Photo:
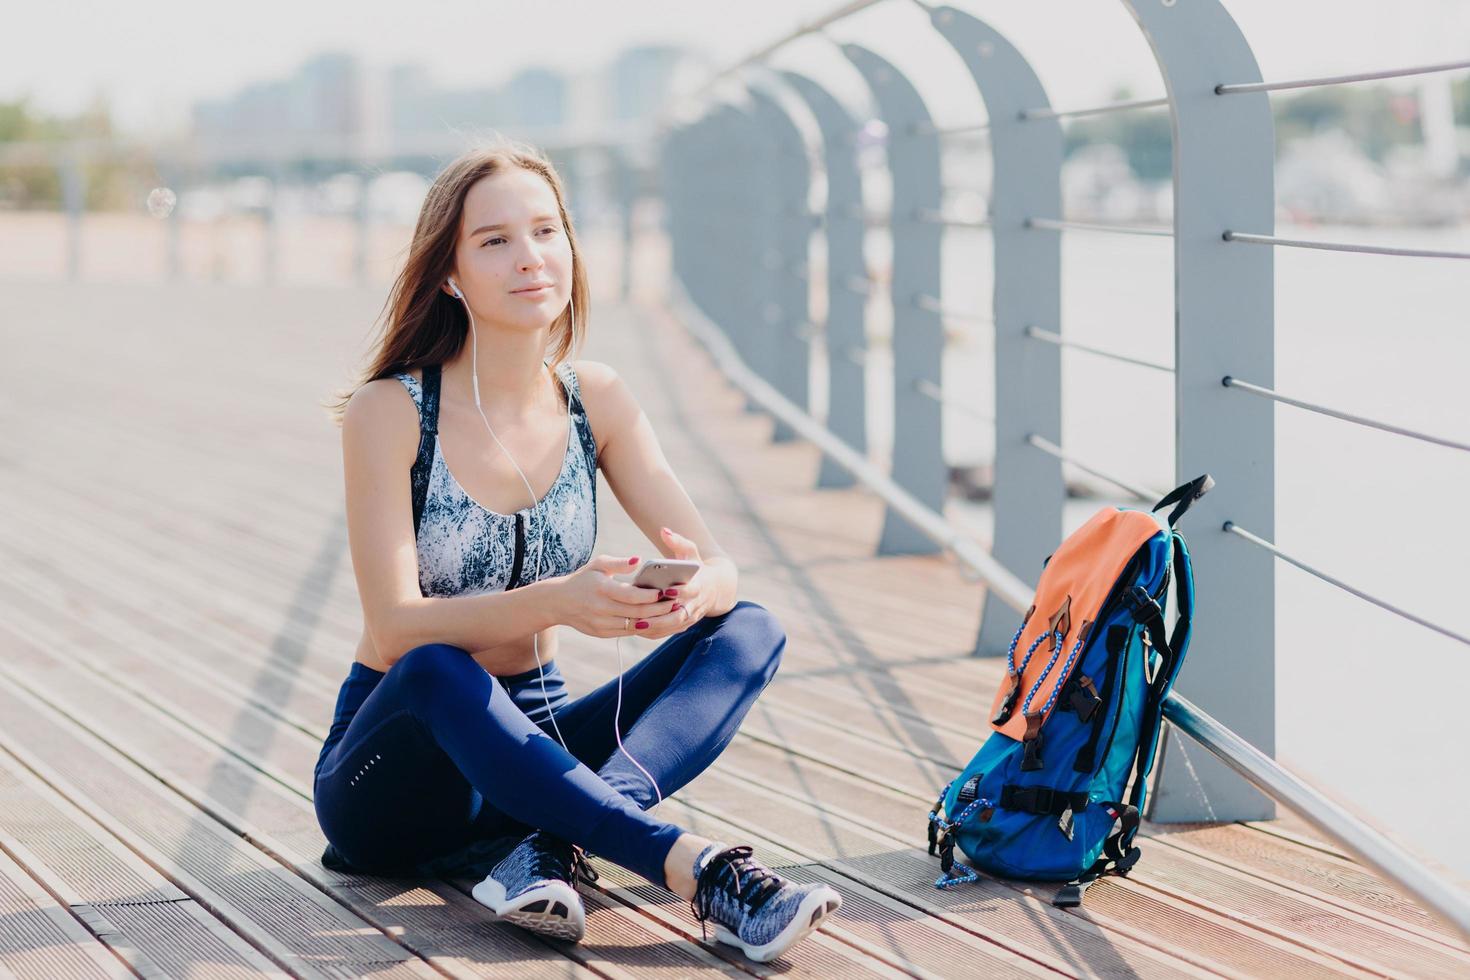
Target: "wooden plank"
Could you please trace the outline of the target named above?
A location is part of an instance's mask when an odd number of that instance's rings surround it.
[[[1272,888],[1194,857],[1147,847],[1145,857],[1127,879],[1108,879],[1088,891],[1087,901],[1093,917],[1116,916],[1134,926],[1133,916],[1144,914],[1154,925],[1146,933],[1166,937],[1189,936],[1191,950],[1212,949],[1221,962],[1252,976],[1272,961],[1291,966],[1287,973],[1322,975],[1354,970],[1382,975],[1412,972],[1452,977],[1470,962],[1445,948],[1402,933],[1371,918]],[[826,824],[839,823],[865,829],[899,844],[919,840],[921,808],[916,802],[854,779],[802,767],[798,775],[765,747],[732,746],[718,770],[746,786],[786,794],[816,809]],[[1025,887],[1049,899],[1056,886],[1039,883]],[[920,861],[927,857],[915,846]],[[924,862],[933,871],[933,858]]]
[[[280,737],[272,737],[268,728],[258,734],[254,727],[235,723],[228,729],[233,753],[261,771],[284,783],[294,780],[290,772],[307,770],[318,744],[318,739],[303,739],[290,729],[279,733]],[[181,686],[207,675],[208,667],[199,665],[187,674],[170,675],[156,671],[145,674],[146,666],[137,662],[118,663],[120,678],[145,677],[147,686],[153,691],[168,698],[170,703],[189,713],[191,725],[204,726],[231,713],[231,699],[217,696],[228,682],[210,677],[210,683],[186,697]],[[112,695],[99,692],[97,698],[78,707],[90,716],[107,710],[107,703],[115,699]],[[789,958],[794,961],[785,968],[800,967],[800,958],[808,953],[806,943]],[[843,975],[860,975],[861,962],[842,968]],[[817,975],[829,975],[832,949],[823,967],[815,970]],[[131,693],[135,689],[132,681],[119,679],[116,683]],[[281,755],[291,749],[298,753],[294,763]],[[83,656],[73,650],[69,656],[73,663]],[[691,933],[698,931],[691,921],[683,926]],[[261,831],[248,830],[252,839],[261,836]],[[811,947],[818,950],[824,941],[819,938]],[[852,959],[852,951],[843,951],[842,958]],[[304,798],[307,792],[303,785],[296,788]],[[256,756],[256,752],[270,753],[269,759]],[[282,819],[278,816],[270,823],[279,827]],[[850,946],[862,950],[861,943],[848,942]],[[38,656],[37,651],[26,651],[31,656]],[[170,676],[177,676],[177,682],[170,682]]]
[[[119,745],[151,728],[158,728],[158,744],[147,753],[149,768],[219,816],[232,820],[239,832],[258,842],[280,840],[270,850],[287,850],[293,841],[309,840],[306,850],[319,854],[322,843],[311,811],[309,786],[294,773],[310,771],[320,742],[287,728],[276,732],[270,723],[231,710],[231,702],[213,693],[213,688],[196,688],[186,703],[167,703],[168,695],[181,693],[179,676],[156,671],[146,675],[148,684],[160,698],[151,705],[160,709],[173,708],[195,726],[212,725],[215,720],[234,717],[226,732],[214,733],[217,738],[230,740],[232,758],[214,760],[214,766],[235,768],[250,798],[216,801],[173,770],[188,748],[210,759],[192,728],[174,724],[175,716],[161,716],[150,725],[147,711],[132,710],[96,681],[73,681],[65,696],[81,699],[73,710],[86,717],[88,727],[99,728],[110,715],[119,715],[105,738]],[[568,954],[602,970],[636,966],[640,973],[670,969],[682,976],[703,970],[721,973],[741,972],[729,960],[722,960],[673,931],[652,923],[629,903],[607,903],[589,896],[589,941],[581,947],[565,947]],[[259,770],[297,795],[290,799],[275,786],[252,778],[236,759]],[[852,960],[843,972],[854,976],[892,974],[867,968],[843,949],[843,957]],[[26,673],[44,668],[45,655],[35,648],[26,651]],[[163,744],[172,745],[174,757],[166,767],[160,760]],[[283,759],[279,762],[262,761],[252,750],[264,750]],[[127,693],[136,693],[133,684],[118,681]],[[248,806],[246,817],[227,809]],[[785,969],[801,965],[798,958],[789,958]],[[826,968],[811,970],[810,975],[827,976]],[[310,860],[305,854],[296,853],[297,861]],[[739,968],[753,966],[739,957]],[[518,933],[513,927],[503,926],[504,933]],[[129,747],[130,754],[145,751]]]
[[[147,786],[111,754],[104,754],[25,687],[8,663],[0,671],[11,682],[0,690],[0,707],[6,720],[0,739],[7,751],[78,808],[108,820],[105,825],[114,836],[282,968],[297,976],[364,975],[427,976],[439,973],[380,930],[293,875],[284,874],[276,863],[211,817],[157,787],[159,774]],[[472,973],[440,962],[442,973],[467,976]],[[221,792],[228,785],[221,772]]]
[[[98,706],[92,710],[103,710],[103,705],[96,705]],[[209,711],[206,711],[206,714],[218,714],[219,708],[212,712],[214,713],[209,713]],[[304,759],[301,765],[305,766]],[[982,934],[989,934],[987,933],[979,933]],[[1056,963],[1052,965],[1057,965]]]
[[[228,698],[217,705],[208,704],[209,696],[216,692],[237,695],[238,691],[230,689],[234,682],[221,676],[211,677],[209,690],[190,695],[180,687],[185,676],[192,680],[203,676],[212,668],[202,665],[187,675],[154,671],[150,674],[146,663],[141,662],[136,653],[119,652],[110,664],[116,668],[118,679],[116,683],[132,689],[134,684],[126,678],[148,677],[148,697],[159,695],[167,698],[171,696],[174,703],[198,707],[197,702],[205,700],[203,718],[225,717],[232,711]],[[231,731],[232,742],[237,751],[247,751],[262,744],[267,751],[273,739],[266,738],[263,744],[234,727]],[[252,757],[251,764],[283,781],[293,778],[280,766]],[[88,658],[81,656],[75,644],[69,643],[69,660],[73,663],[87,663]],[[324,729],[319,729],[314,737],[307,740],[304,746],[314,756]],[[318,702],[318,713],[328,713],[331,702],[324,693]],[[285,741],[300,741],[296,732],[284,732]],[[296,761],[296,768],[307,768],[307,756]],[[235,658],[227,658],[216,663],[224,666],[236,663]],[[177,663],[168,665],[171,672]]]
[[[114,671],[158,670],[181,650],[225,676],[277,727],[312,736],[361,627],[343,549],[336,431],[307,435],[288,402],[321,378],[296,358],[271,375],[236,357],[228,370],[203,382],[198,372],[182,371],[179,387],[123,427],[94,424],[117,375],[104,372],[26,434],[26,470],[0,468],[0,498],[26,501],[39,476],[54,486],[61,471],[75,484],[25,510],[24,549],[29,568],[10,572],[32,587],[12,593],[49,604],[71,644],[86,635],[63,620],[71,610],[132,638],[130,656],[108,665]],[[972,716],[975,691],[1000,679],[997,664],[967,659],[981,592],[936,558],[870,558],[882,507],[859,491],[809,491],[817,457],[809,446],[768,446],[769,420],[743,413],[741,400],[676,329],[654,323],[637,342],[656,348],[653,362],[633,355],[632,331],[606,333],[639,391],[674,463],[745,571],[741,589],[791,624],[788,663],[753,718],[752,737],[739,739],[728,762],[794,747],[803,752],[790,777],[837,787],[877,756],[878,779],[893,784],[891,830],[879,824],[870,832],[911,839],[899,816],[921,792],[909,779],[923,764],[952,768],[965,749],[965,727],[925,721]],[[1185,881],[1151,880],[1140,893],[1190,906],[1225,933],[1247,927],[1251,949],[1314,935],[1320,921],[1297,927],[1300,906],[1350,920],[1362,908],[1371,933],[1381,918],[1403,935],[1458,953],[1462,945],[1360,868],[1317,864],[1323,853],[1260,831],[1227,826],[1169,834],[1167,867],[1188,869],[1234,902],[1245,882],[1271,896],[1273,921],[1229,923]],[[251,724],[252,759],[290,779],[291,738]],[[861,819],[819,805],[844,801],[840,792],[803,800],[793,782],[788,805],[817,805],[819,828],[834,822],[843,835],[889,809],[861,807]],[[647,545],[604,494],[602,551]],[[244,411],[210,398],[214,384],[251,393]],[[188,687],[143,702],[150,711],[182,710]],[[823,717],[840,713],[839,737],[813,753]],[[1211,949],[1189,960],[1228,973],[1235,961]],[[569,637],[566,660],[607,658]],[[188,336],[171,356],[197,356],[200,341]],[[692,368],[671,374],[657,362],[667,354]],[[714,775],[749,790],[749,778],[724,769]],[[919,626],[898,619],[915,608],[926,612]],[[26,389],[43,399],[46,385],[28,376]],[[58,333],[51,353],[65,356],[69,339]],[[53,547],[63,536],[75,548],[69,557]],[[106,658],[107,647],[88,639],[86,648]],[[1102,888],[1134,894],[1132,886],[1109,882]],[[234,727],[211,736],[230,745]],[[742,460],[738,471],[722,465],[721,457]],[[870,725],[866,752],[855,737]],[[939,918],[943,929],[975,929]],[[269,444],[258,439],[262,424],[273,433]],[[748,805],[729,815],[748,818]]]
[[[29,977],[121,978],[136,976],[117,958],[10,855],[0,849],[0,969],[12,976]]]
[[[153,977],[247,971],[255,975],[286,976],[274,964],[141,858],[125,847],[105,825],[67,800],[12,755],[0,751],[0,846],[12,855],[98,939],[139,976]]]

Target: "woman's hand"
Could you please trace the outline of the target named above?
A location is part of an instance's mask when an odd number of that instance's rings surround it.
[[[656,639],[666,637],[683,631],[707,615],[714,597],[706,586],[709,578],[707,566],[704,566],[697,545],[691,540],[665,527],[660,530],[665,542],[674,553],[672,557],[683,560],[700,561],[702,566],[687,582],[672,586],[657,595],[660,601],[650,611],[667,606],[668,611],[644,617],[648,627],[635,630],[635,635]]]
[[[559,579],[557,620],[587,635],[601,638],[634,635],[649,635],[649,630],[636,628],[636,624],[665,620],[676,600],[663,601],[659,590],[634,586],[614,579],[613,575],[627,573],[640,559],[598,555],[578,570]]]

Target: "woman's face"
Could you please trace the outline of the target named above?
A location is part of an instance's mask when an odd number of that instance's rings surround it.
[[[479,323],[494,322],[512,329],[538,330],[547,328],[567,307],[572,290],[572,252],[552,188],[539,174],[516,167],[478,180],[467,193],[456,250],[454,277]]]

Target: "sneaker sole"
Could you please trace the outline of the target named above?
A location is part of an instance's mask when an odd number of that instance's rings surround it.
[[[574,942],[580,941],[585,936],[585,911],[580,897],[572,887],[562,882],[552,882],[529,889],[507,903],[503,884],[488,876],[472,889],[472,897],[491,910],[499,921],[505,921],[537,934]]]
[[[812,892],[804,898],[791,922],[775,937],[764,945],[750,946],[722,925],[715,923],[714,934],[717,940],[740,948],[748,958],[756,962],[767,962],[779,956],[796,943],[821,926],[825,919],[838,909],[842,903],[840,895],[831,887],[823,887]]]

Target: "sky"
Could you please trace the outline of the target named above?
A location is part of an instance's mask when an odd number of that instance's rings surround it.
[[[0,100],[28,95],[41,109],[73,113],[104,92],[122,129],[143,135],[164,133],[185,125],[193,101],[230,94],[248,83],[290,75],[308,57],[329,49],[355,53],[371,66],[417,61],[442,85],[496,84],[523,67],[540,66],[576,73],[601,66],[627,45],[667,42],[692,47],[723,66],[841,5],[833,0],[743,0],[739,6],[711,0],[564,0],[384,3],[379,0],[257,0],[247,5],[178,0],[142,0],[133,4],[76,0],[54,4],[31,2],[5,16],[0,43]],[[1393,67],[1470,58],[1470,0],[1223,0],[1251,43],[1267,80]],[[1146,44],[1120,0],[958,0],[955,6],[981,17],[1012,40],[1038,70],[1056,106],[1094,104],[1125,85],[1140,97],[1163,93]],[[908,0],[887,0],[829,29],[831,39],[861,43],[905,67],[926,65],[928,19]],[[784,49],[772,62],[781,67],[815,70],[832,64],[832,47],[826,39],[808,39]]]

